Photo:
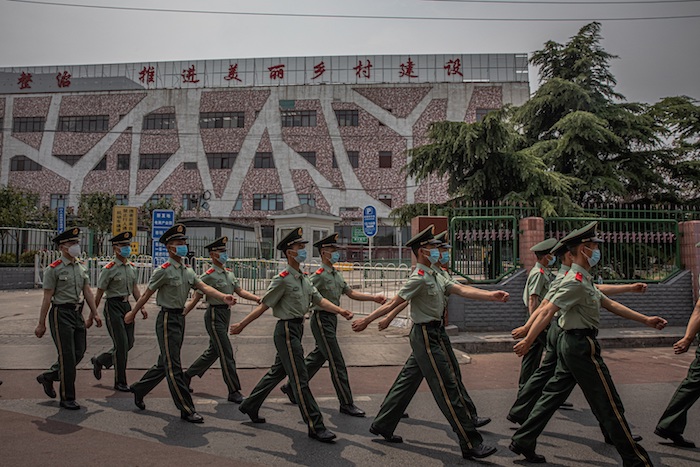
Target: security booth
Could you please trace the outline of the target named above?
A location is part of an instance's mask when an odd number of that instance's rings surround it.
[[[335,227],[341,220],[341,218],[330,213],[307,204],[303,204],[266,217],[274,221],[274,243],[275,245],[294,228],[302,227],[304,240],[309,241],[308,252],[309,258],[315,259],[320,263],[320,257],[317,249],[310,247],[313,243],[330,234],[335,231]]]

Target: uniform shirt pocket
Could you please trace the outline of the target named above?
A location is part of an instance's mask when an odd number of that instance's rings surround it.
[[[67,275],[59,275],[57,280],[64,281],[68,280],[69,276]]]
[[[427,295],[433,296],[437,295],[437,291],[435,285],[436,284],[428,284],[426,290]]]

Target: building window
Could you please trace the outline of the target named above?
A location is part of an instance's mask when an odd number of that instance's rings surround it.
[[[141,154],[139,161],[139,169],[160,169],[168,160],[171,155],[169,154]]]
[[[95,116],[75,116],[59,117],[58,124],[58,132],[105,132],[109,130],[109,115],[97,115]]]
[[[66,199],[68,195],[62,194],[51,194],[50,203],[50,209],[55,209],[60,207],[64,207],[65,208],[67,204],[67,199]]]
[[[205,113],[200,113],[200,128],[244,128],[244,112],[207,112]]]
[[[198,170],[198,167],[197,162],[184,162],[184,170]]]
[[[55,155],[54,157],[58,158],[59,159],[72,166],[73,166],[81,159],[82,155]]]
[[[315,167],[316,165],[316,152],[299,152],[299,153],[302,157],[303,158],[313,166]]]
[[[359,126],[359,110],[336,110],[335,112],[339,127],[340,126]]]
[[[259,152],[255,154],[254,163],[254,168],[275,168],[274,160],[272,152]]]
[[[300,194],[298,195],[300,204],[303,205],[308,205],[314,207],[316,206],[315,194],[310,193],[312,194]]]
[[[116,205],[124,206],[128,205],[128,194],[117,194],[115,195],[116,199]]]
[[[239,194],[234,204],[233,211],[242,211],[242,196],[239,192]]]
[[[183,210],[196,210],[199,206],[199,194],[182,194],[182,206]]]
[[[337,159],[335,153],[333,153],[332,156],[332,168],[338,168],[338,164]]]
[[[238,153],[206,153],[209,169],[230,169],[233,167],[237,154]]]
[[[350,164],[355,169],[359,167],[359,151],[348,151],[347,153]]]
[[[358,207],[340,207],[339,209],[339,213],[341,214],[345,213],[352,212],[360,211],[360,208]]]
[[[95,166],[92,171],[105,171],[107,167],[107,157],[106,154]]]
[[[18,155],[11,158],[10,171],[38,171],[42,170],[42,166],[36,162],[22,155]]]
[[[389,151],[380,151],[379,154],[379,168],[391,168],[392,166],[392,153]]]
[[[302,111],[290,110],[281,110],[282,122],[282,127],[315,127],[317,122],[315,110],[306,110]]]
[[[118,154],[117,159],[117,170],[129,170],[130,168],[130,154]]]
[[[278,211],[284,209],[283,194],[253,194],[253,210],[264,211]]]
[[[486,116],[489,112],[499,109],[487,108],[477,108],[476,111],[476,122],[481,122]]]
[[[378,197],[379,201],[383,203],[389,207],[392,207],[392,196],[389,194],[379,194]]]
[[[172,194],[153,194],[150,198],[147,204],[155,205],[156,204],[161,200],[172,201]]]
[[[45,124],[45,117],[15,117],[13,120],[13,133],[32,132],[43,132]]]
[[[164,113],[162,114],[151,114],[144,117],[143,124],[143,130],[150,130],[176,129],[176,119],[174,113]]]

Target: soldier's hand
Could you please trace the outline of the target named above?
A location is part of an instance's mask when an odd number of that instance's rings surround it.
[[[148,314],[146,310],[142,308],[141,311],[140,309],[142,315],[142,319],[144,319],[144,320],[148,318]]]
[[[91,313],[86,320],[85,318],[84,324],[86,329],[90,328],[93,324],[93,317]]]
[[[692,339],[688,339],[684,337],[678,341],[673,345],[674,353],[677,354],[681,354],[687,352],[687,351],[692,343]]]
[[[634,283],[636,284],[632,284],[632,292],[637,293],[645,293],[647,290],[647,284],[645,283]]]
[[[515,339],[521,339],[527,336],[528,330],[525,326],[521,326],[521,327],[516,328],[511,331],[511,336]]]
[[[46,331],[46,327],[45,323],[39,323],[35,329],[35,335],[39,338],[43,337]]]
[[[506,302],[509,300],[509,293],[505,291],[501,290],[497,290],[497,291],[492,292],[492,299],[493,301]]]
[[[347,320],[351,320],[354,316],[353,312],[352,312],[349,310],[343,310],[342,316]]]
[[[352,327],[353,331],[358,332],[365,330],[369,323],[366,319],[367,318],[362,318],[352,322]]]
[[[379,321],[378,325],[378,329],[381,331],[387,329],[393,320],[388,319],[388,317],[386,317]]]
[[[229,294],[227,294],[226,296],[225,294],[224,301],[225,301],[227,305],[232,306],[235,304],[236,304],[236,299],[233,295]]]
[[[376,294],[374,297],[373,301],[379,304],[383,304],[386,303],[386,297],[382,294]]]
[[[132,324],[134,321],[135,314],[133,310],[131,311],[126,313],[124,317],[124,322],[127,324]]]
[[[241,323],[235,323],[230,326],[229,330],[229,334],[234,335],[240,334],[243,331],[244,327]]]
[[[93,318],[95,322],[97,328],[98,326],[98,328],[102,327],[102,321],[100,317],[96,314],[95,314]]]
[[[513,348],[515,353],[520,357],[524,356],[528,352],[530,348],[530,344],[528,340],[524,339],[515,344]]]
[[[647,326],[661,330],[665,328],[667,324],[667,320],[657,316],[653,316],[651,317],[647,317],[646,324]]]

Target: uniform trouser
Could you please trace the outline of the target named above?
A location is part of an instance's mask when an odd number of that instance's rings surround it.
[[[332,381],[338,398],[341,404],[353,404],[353,399],[350,387],[346,365],[336,337],[337,323],[337,314],[316,309],[311,318],[311,328],[316,344],[314,350],[307,355],[304,361],[307,371],[309,381],[320,370],[324,363],[328,361]]]
[[[393,433],[410,401],[424,378],[425,378],[437,404],[459,439],[460,445],[463,451],[481,445],[483,439],[473,425],[472,417],[467,410],[456,379],[456,375],[450,364],[450,358],[446,351],[442,334],[446,335],[444,328],[425,324],[414,324],[410,333],[410,343],[413,351],[387,395],[373,424],[382,433]]]
[[[546,348],[544,357],[540,365],[526,382],[526,383],[519,388],[516,400],[509,412],[509,417],[521,424],[527,419],[538,400],[542,394],[542,390],[550,379],[554,376],[557,365],[558,357],[558,340],[562,331],[556,320],[550,326],[546,336]]]
[[[143,398],[165,378],[175,405],[184,413],[191,414],[196,411],[186,383],[181,365],[180,355],[185,328],[185,317],[180,313],[169,312],[162,309],[158,315],[156,322],[156,334],[160,350],[160,355],[156,364],[148,370],[140,380],[132,385],[133,392]]]
[[[42,374],[47,379],[53,381],[60,381],[60,401],[75,401],[75,384],[77,364],[82,360],[86,349],[86,332],[84,320],[80,311],[53,305],[50,310],[49,316],[50,331],[58,353],[58,361],[47,371]]]
[[[677,434],[683,433],[687,423],[687,413],[690,408],[700,397],[700,345],[696,351],[696,356],[690,366],[686,377],[679,386],[670,401],[668,406],[657,424],[657,428],[661,428]]]
[[[625,466],[652,466],[651,461],[646,450],[633,440],[628,424],[624,416],[624,409],[606,365],[601,356],[598,342],[594,337],[570,334],[565,332],[559,337],[558,348],[560,356],[554,376],[545,386],[541,396],[528,418],[516,432],[512,439],[519,447],[535,450],[537,438],[542,432],[553,415],[562,403],[566,401],[574,387],[578,384],[591,407],[594,414],[621,456]]]
[[[105,368],[110,368],[113,364],[115,368],[114,376],[115,378],[115,384],[127,384],[126,373],[128,351],[134,346],[134,323],[128,324],[124,323],[124,317],[127,312],[131,310],[130,304],[126,301],[111,300],[107,299],[105,303],[104,312],[105,321],[108,332],[113,342],[113,348],[97,356],[96,361]]]
[[[547,344],[547,331],[543,331],[537,338],[526,355],[522,358],[520,375],[519,380],[519,392],[541,364],[543,353]]]
[[[295,397],[303,419],[307,425],[310,432],[316,433],[325,430],[322,415],[308,385],[308,375],[304,361],[304,353],[301,341],[303,333],[303,318],[292,320],[281,320],[277,322],[274,333],[274,342],[277,352],[274,363],[269,371],[258,383],[249,395],[240,406],[240,410],[246,413],[257,413],[265,399],[278,383],[288,376],[290,381],[290,386]]]
[[[205,327],[210,337],[209,346],[199,358],[189,367],[185,373],[190,378],[194,376],[202,377],[205,373],[217,359],[221,359],[221,368],[224,381],[230,394],[240,391],[241,385],[237,374],[236,365],[231,344],[228,336],[228,332],[230,321],[230,310],[228,306],[215,306],[209,305],[204,315]]]

